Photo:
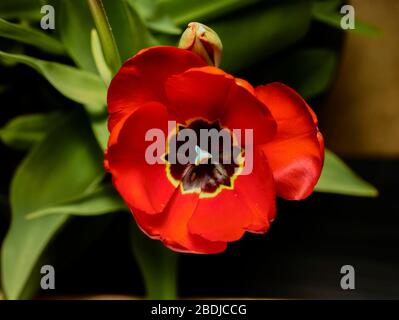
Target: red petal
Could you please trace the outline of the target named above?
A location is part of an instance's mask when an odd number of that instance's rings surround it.
[[[243,79],[239,78],[235,78],[235,80],[236,84],[242,87],[243,87],[249,92],[254,95],[255,95],[255,90],[253,86],[247,81]]]
[[[238,129],[241,134],[241,145],[249,144],[254,144],[254,145],[266,143],[272,139],[276,132],[276,123],[271,114],[257,98],[249,92],[247,88],[242,86],[242,81],[240,85],[234,83],[231,87],[229,94],[226,101],[226,111],[221,120],[222,125],[231,129]],[[253,130],[253,141],[246,143],[245,136],[245,129]]]
[[[165,107],[159,103],[153,102],[145,105],[139,108],[128,117],[123,126],[118,133],[114,130],[111,134],[110,140],[114,141],[112,145],[107,149],[106,158],[108,168],[112,175],[114,185],[131,209],[136,208],[149,213],[157,213],[163,211],[175,188],[166,177],[165,164],[148,164],[145,158],[145,152],[148,146],[152,144],[152,141],[145,141],[145,137],[146,133],[149,129],[158,128],[162,130],[165,136],[167,136],[168,115]],[[162,149],[159,155],[160,156],[165,152],[163,139]],[[119,135],[114,139],[112,135]]]
[[[303,199],[311,194],[320,176],[324,158],[324,145],[322,136],[318,129],[317,123],[317,119],[314,113],[302,98],[292,89],[280,83],[274,83],[264,86],[260,86],[256,88],[256,95],[268,108],[277,122],[278,128],[276,137],[269,143],[262,147],[269,161],[276,183],[277,191],[277,195],[286,199],[293,200],[298,200]]]
[[[211,241],[235,241],[242,237],[245,231],[256,232],[264,232],[268,229],[270,222],[275,218],[275,197],[274,182],[265,158],[260,152],[255,152],[253,171],[248,175],[239,175],[234,182],[233,190],[225,189],[213,198],[201,198],[193,215],[189,223],[189,231]]]
[[[127,114],[131,113],[138,107],[144,103],[154,101],[165,102],[164,91],[164,85],[167,78],[175,74],[179,74],[192,67],[200,67],[205,65],[204,61],[198,56],[190,51],[168,46],[159,46],[146,49],[141,51],[133,57],[126,61],[111,82],[108,92],[108,109],[110,114],[109,125],[110,132],[117,122]]]
[[[231,86],[234,82],[234,78],[225,73],[221,70],[213,67],[204,67],[191,69],[181,74],[170,77],[166,83],[166,94],[168,98],[170,107],[181,122],[195,118],[202,118],[211,121],[218,120],[225,108],[225,103]]]
[[[254,150],[254,157],[253,172],[249,175],[241,175],[234,186],[241,200],[245,202],[252,212],[252,222],[246,229],[248,231],[257,233],[262,232],[266,232],[269,227],[271,221],[275,220],[276,212],[276,205],[275,201],[276,195],[275,186],[271,170],[264,154],[258,150]]]
[[[181,74],[170,77],[166,82],[166,94],[169,100],[169,108],[173,110],[180,122],[196,118],[201,118],[210,121],[218,120],[224,111],[225,107],[226,98],[231,86],[234,82],[234,78],[221,70],[213,67],[205,67],[201,68],[193,68]]]
[[[159,239],[167,246],[173,250],[180,252],[201,253],[209,254],[222,252],[226,249],[227,244],[223,242],[215,242],[204,239],[200,236],[189,233],[188,228],[188,222],[192,215],[198,202],[198,194],[181,194],[179,187],[175,192],[164,212],[158,215],[149,215],[133,209],[133,213],[138,224],[143,231],[152,238]]]
[[[253,129],[254,144],[265,143],[273,137],[276,131],[276,124],[271,114],[257,98],[251,93],[249,84],[243,80],[237,79],[217,68],[209,67],[195,68],[191,69],[179,75],[173,76],[167,80],[166,89],[170,107],[181,121],[196,118],[204,118],[209,121],[220,120],[222,125],[230,129],[240,129],[242,145],[246,142],[243,129]]]

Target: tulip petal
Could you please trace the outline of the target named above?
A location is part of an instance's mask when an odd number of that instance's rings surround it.
[[[251,209],[252,215],[252,220],[250,225],[246,229],[247,231],[255,233],[263,233],[267,231],[271,222],[275,219],[276,213],[276,193],[274,179],[266,157],[264,155],[260,150],[255,150],[254,157],[254,165],[252,174],[239,176],[240,180],[236,183],[235,188],[240,199]]]
[[[261,147],[262,148],[269,162],[276,183],[277,195],[285,199],[292,200],[298,200],[303,199],[311,194],[320,176],[324,158],[324,147],[323,138],[318,129],[318,125],[316,116],[300,95],[290,88],[280,83],[273,83],[265,86],[260,86],[256,88],[256,95],[268,108],[277,122],[278,129],[276,137],[270,142]]]
[[[242,145],[246,144],[245,134],[244,130],[247,129],[253,130],[253,139],[248,143],[260,144],[269,141],[274,135],[276,131],[276,124],[271,114],[264,106],[248,89],[249,84],[245,83],[243,80],[237,79],[217,68],[209,67],[193,68],[188,70],[181,74],[170,77],[166,83],[166,93],[169,100],[169,106],[174,112],[180,121],[184,121],[197,118],[203,118],[209,121],[220,120],[222,126],[231,130],[236,129],[240,131]]]
[[[228,127],[230,130],[236,129],[241,135],[241,145],[252,144],[254,145],[263,144],[271,140],[275,135],[277,125],[272,115],[256,97],[245,87],[243,87],[241,82],[238,86],[235,82],[232,86],[226,101],[226,109],[224,114],[221,119],[222,126]],[[253,138],[246,140],[245,130],[252,130]]]
[[[147,148],[155,142],[159,142],[160,147],[156,155],[160,157],[165,153],[165,140],[168,130],[168,114],[166,109],[161,103],[153,102],[144,105],[135,110],[127,119],[119,132],[111,132],[111,138],[114,142],[108,149],[106,153],[106,167],[111,172],[114,185],[130,208],[136,208],[149,213],[158,213],[164,210],[175,189],[167,178],[164,163],[149,164],[148,160],[144,159]],[[146,133],[153,128],[160,129],[163,134],[162,141],[155,140],[154,141],[145,141]],[[118,134],[118,138],[113,138],[112,136]]]
[[[258,233],[267,231],[271,222],[275,216],[275,196],[274,181],[266,160],[260,151],[254,153],[254,163],[253,170],[250,174],[238,176],[234,182],[234,189],[225,189],[216,196],[211,198],[201,198],[189,223],[189,231],[211,241],[235,241],[241,238],[245,231]]]
[[[158,215],[149,215],[133,209],[133,213],[139,226],[146,234],[152,238],[161,240],[166,246],[175,251],[181,252],[200,253],[212,254],[222,252],[226,249],[227,245],[225,242],[216,242],[207,240],[197,235],[189,233],[188,228],[188,222],[192,215],[198,203],[198,194],[182,194],[179,187],[176,190],[164,212]]]
[[[255,90],[253,86],[247,81],[243,79],[239,78],[235,78],[235,81],[237,85],[242,87],[244,88],[253,95],[255,95]]]
[[[212,67],[203,67],[190,69],[184,73],[170,77],[166,82],[165,88],[169,103],[169,108],[172,109],[178,120],[183,123],[188,120],[201,118],[212,122],[219,119],[225,108],[225,102],[231,87],[234,82],[234,78],[219,69]]]
[[[133,57],[125,62],[111,82],[108,92],[108,109],[110,116],[108,126],[110,132],[116,124],[123,119],[130,113],[143,104],[152,101],[165,102],[164,85],[167,78],[175,74],[179,74],[190,68],[204,66],[205,62],[195,54],[189,51],[169,46],[158,46],[142,50]]]

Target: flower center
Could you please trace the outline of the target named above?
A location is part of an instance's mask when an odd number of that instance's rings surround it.
[[[167,152],[165,156],[167,177],[174,186],[180,186],[182,193],[199,193],[201,198],[215,196],[224,188],[233,189],[234,180],[242,169],[243,165],[242,157],[243,151],[241,147],[235,143],[234,138],[231,131],[221,127],[218,121],[210,123],[202,119],[194,119],[186,125],[179,124],[176,131],[171,134],[168,139]]]
[[[208,159],[211,159],[212,157],[212,155],[206,151],[203,151],[198,145],[196,146],[195,147],[195,151],[197,155],[196,156],[195,160],[195,164],[198,165],[202,163],[206,163]]]

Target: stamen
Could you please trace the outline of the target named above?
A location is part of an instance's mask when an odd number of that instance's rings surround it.
[[[212,155],[206,151],[202,150],[198,145],[196,147],[195,145],[195,150],[196,154],[195,163],[196,166],[200,164],[206,163],[207,160],[212,158]]]

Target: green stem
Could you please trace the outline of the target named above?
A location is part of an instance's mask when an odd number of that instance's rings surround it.
[[[111,27],[108,20],[104,6],[101,0],[87,0],[91,13],[93,17],[94,21],[103,49],[105,59],[114,75],[121,66],[121,61],[118,49],[112,31]]]
[[[162,245],[159,241],[153,240],[144,235],[142,231],[138,229],[134,222],[132,222],[131,231],[131,241],[133,253],[143,276],[148,299],[153,300],[172,300],[177,298],[177,264],[178,254],[173,252]]]

